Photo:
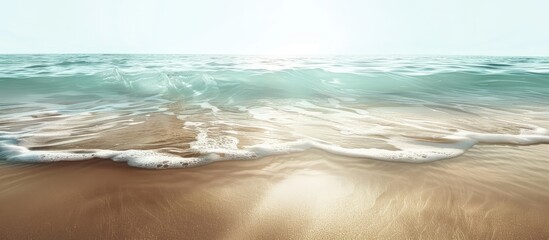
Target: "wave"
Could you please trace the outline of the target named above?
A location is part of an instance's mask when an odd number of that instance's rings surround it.
[[[368,57],[352,56],[279,58],[252,56],[113,55],[32,55],[14,56],[0,55],[2,66],[0,73],[0,132],[0,158],[12,161],[41,162],[103,158],[126,162],[130,165],[149,168],[191,167],[222,160],[255,159],[275,155],[297,153],[315,149],[342,156],[401,162],[427,162],[457,157],[478,144],[498,144],[523,145],[547,143],[547,134],[543,132],[549,112],[549,71],[547,58],[461,57]],[[111,132],[141,124],[157,115],[172,116],[176,123],[165,132],[156,132],[156,125],[166,124],[157,120],[155,125],[136,130],[143,134],[151,132],[151,138],[161,138],[183,128],[191,132],[177,133],[196,141],[141,143],[136,140],[132,147],[114,148],[99,144],[97,148],[77,150],[72,143],[98,139]],[[193,121],[203,125],[192,127]]]
[[[440,140],[449,140],[450,142],[439,143],[433,142],[413,142],[391,141],[398,150],[392,150],[372,148],[347,148],[324,142],[304,139],[296,141],[277,143],[266,143],[243,147],[242,150],[236,147],[238,140],[234,138],[221,143],[208,139],[206,134],[199,134],[196,141],[191,146],[190,150],[201,155],[197,157],[183,157],[173,154],[150,150],[126,150],[122,151],[104,150],[43,151],[33,151],[13,143],[18,141],[13,136],[5,135],[0,137],[0,158],[4,158],[9,161],[34,163],[39,162],[74,161],[88,160],[96,158],[105,159],[110,159],[116,162],[125,162],[134,167],[154,169],[197,167],[217,161],[238,160],[251,160],[276,155],[280,155],[304,152],[311,149],[318,149],[336,155],[348,157],[395,162],[418,163],[430,162],[458,157],[477,144],[508,145],[520,145],[549,144],[549,136],[546,129],[539,128],[535,131],[540,134],[487,134],[461,131],[453,135],[445,136]]]
[[[332,72],[322,69],[308,69],[271,71],[267,72],[241,71],[196,71],[127,73],[117,68],[113,70],[89,75],[75,74],[67,76],[18,78],[0,78],[0,94],[15,95],[36,93],[53,94],[70,91],[83,92],[91,94],[130,96],[157,96],[164,99],[181,99],[198,102],[212,99],[221,105],[229,101],[243,102],[260,99],[279,99],[296,98],[300,99],[351,98],[361,102],[385,100],[386,101],[423,101],[449,103],[459,101],[472,103],[484,100],[487,94],[500,102],[519,101],[539,102],[546,101],[549,94],[549,75],[543,74],[508,75],[498,74],[481,75],[465,72],[445,73],[417,76],[412,76],[390,73],[344,73]]]

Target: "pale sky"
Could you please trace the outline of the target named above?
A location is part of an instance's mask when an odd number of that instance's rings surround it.
[[[549,55],[549,0],[306,0],[155,0],[0,0],[0,53],[168,53],[191,54],[448,54],[471,55]]]

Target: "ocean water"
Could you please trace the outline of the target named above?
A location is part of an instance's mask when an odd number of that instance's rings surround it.
[[[489,145],[512,151],[529,151],[519,146],[549,144],[549,58],[516,57],[416,56],[352,56],[298,57],[187,55],[0,55],[0,161],[31,162],[77,161],[98,158],[127,162],[130,166],[155,169],[193,167],[224,160],[255,160],[270,156],[283,156],[315,150],[334,156],[381,161],[423,163],[442,160],[449,161],[474,149],[473,157],[482,159],[482,146]]]

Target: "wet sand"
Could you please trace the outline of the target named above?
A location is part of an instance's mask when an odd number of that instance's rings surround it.
[[[128,167],[125,163],[116,163],[102,159],[78,162],[63,162],[47,164],[17,164],[0,161],[0,239],[320,239],[371,239],[549,239],[549,161],[546,157],[547,145],[523,146],[478,146],[458,158],[423,164],[395,163],[339,157],[319,151],[265,158],[260,160],[219,162],[197,168],[161,170],[147,170]]]

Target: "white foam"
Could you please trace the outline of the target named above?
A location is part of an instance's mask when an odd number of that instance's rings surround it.
[[[184,124],[184,126],[189,127],[193,127],[200,126],[204,124],[203,122],[198,122],[186,121]]]
[[[520,134],[516,135],[510,134],[500,134],[482,133],[478,133],[466,131],[460,131],[455,135],[466,137],[474,140],[480,143],[487,144],[501,144],[524,145],[528,145],[549,143],[549,135],[527,134]],[[541,132],[546,132],[542,129],[538,129],[534,131]]]
[[[32,151],[22,146],[17,146],[17,136],[8,134],[0,135],[0,158],[20,162],[46,162],[90,160],[94,158],[111,159],[118,162],[126,162],[131,166],[150,169],[196,167],[216,161],[231,160],[244,160],[255,159],[275,155],[279,155],[303,152],[310,149],[318,149],[332,154],[350,157],[397,162],[421,163],[453,158],[459,156],[478,143],[489,144],[502,144],[523,145],[542,144],[549,143],[549,135],[525,134],[514,135],[510,134],[491,134],[462,131],[444,137],[451,142],[440,143],[393,139],[388,142],[399,150],[392,150],[372,148],[347,148],[317,140],[305,139],[286,142],[270,142],[237,148],[238,139],[231,136],[218,136],[214,138],[209,137],[206,129],[199,129],[196,141],[190,144],[190,150],[201,154],[196,157],[182,157],[177,155],[148,150],[127,150],[123,151],[101,150],[69,151]],[[536,129],[535,132],[546,133],[545,129]]]
[[[210,157],[190,158],[180,157],[180,156],[148,150],[127,150],[123,151],[101,150],[69,151],[32,151],[24,147],[5,143],[0,143],[0,157],[4,158],[9,161],[19,162],[36,163],[68,161],[79,161],[88,160],[96,158],[105,159],[110,159],[117,162],[127,162],[127,164],[134,167],[154,169],[169,168],[175,168],[194,167],[206,164],[212,161]]]
[[[431,147],[420,147],[397,150],[391,150],[372,148],[345,148],[340,146],[308,140],[302,140],[298,141],[278,144],[266,144],[256,145],[248,148],[259,157],[300,152],[311,149],[318,149],[337,155],[360,158],[364,158],[378,160],[398,162],[410,162],[415,163],[428,162],[456,157],[462,154],[466,150],[458,148],[443,148],[439,149]]]
[[[211,151],[216,151],[217,149],[234,150],[238,149],[237,145],[239,141],[237,138],[230,136],[225,136],[223,135],[215,138],[208,138],[208,134],[206,129],[197,128],[199,132],[194,142],[190,143],[190,148],[202,152],[207,153]]]

